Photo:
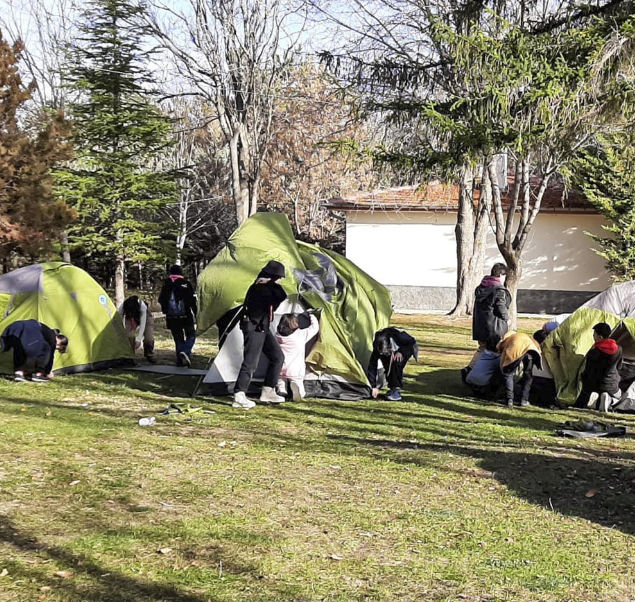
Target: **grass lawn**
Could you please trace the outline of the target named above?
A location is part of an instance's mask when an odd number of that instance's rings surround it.
[[[429,316],[396,316],[395,324],[408,328],[421,344],[420,364],[409,364],[403,403],[370,401],[351,403],[317,400],[239,412],[220,399],[198,399],[196,403],[217,412],[193,418],[158,414],[178,397],[188,395],[196,380],[120,371],[60,377],[49,384],[0,382],[0,602],[41,600],[94,602],[319,601],[634,601],[635,519],[635,441],[630,433],[625,439],[563,440],[553,434],[558,422],[583,416],[581,412],[532,408],[512,410],[470,398],[457,373],[472,354],[469,322]],[[215,346],[211,338],[198,343],[198,367],[203,367]],[[160,354],[172,362],[171,344],[164,332],[159,340]],[[635,418],[617,415],[610,418],[635,433]],[[156,427],[139,427],[138,417],[157,415]],[[538,323],[524,320],[521,328],[531,331]]]

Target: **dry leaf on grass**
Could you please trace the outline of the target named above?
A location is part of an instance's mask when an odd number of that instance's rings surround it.
[[[40,591],[43,593],[47,593],[51,591],[51,587],[47,586],[44,586],[40,588]]]
[[[166,547],[167,548],[162,548],[158,550],[158,553],[161,554],[165,555],[169,554],[172,550],[172,548]]]
[[[71,579],[73,576],[72,572],[68,571],[57,571],[53,574],[56,576],[65,579]]]
[[[69,486],[74,486],[80,483],[80,480],[75,480],[71,482],[70,481]]]
[[[9,574],[7,569],[5,567],[0,573],[0,577],[3,577],[8,575]]]
[[[333,560],[339,561],[343,559],[342,557],[334,554],[332,554],[328,557]]]
[[[597,490],[596,489],[592,489],[588,491],[587,491],[585,495],[585,497],[589,498],[593,497],[597,494]]]

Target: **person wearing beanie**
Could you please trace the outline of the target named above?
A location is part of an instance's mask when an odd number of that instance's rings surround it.
[[[169,277],[165,280],[159,296],[159,302],[166,317],[166,326],[171,332],[175,345],[177,366],[191,367],[191,356],[196,337],[196,326],[197,300],[196,293],[192,285],[184,278],[181,266],[174,265],[169,269]]]
[[[619,371],[622,366],[622,350],[615,340],[610,337],[612,329],[608,323],[599,323],[593,326],[593,333],[594,345],[585,357],[584,367],[581,375],[582,389],[574,405],[577,408],[587,408],[595,405],[597,410],[605,412],[609,411],[612,405],[618,402],[621,395],[619,387],[620,379]]]
[[[35,320],[19,320],[6,327],[0,338],[2,353],[13,349],[14,382],[26,382],[26,373],[33,368],[32,381],[37,382],[46,382],[53,377],[52,371],[55,351],[65,354],[68,344],[68,338],[59,331]]]
[[[496,351],[496,347],[503,336],[508,330],[509,315],[508,310],[511,303],[511,294],[503,284],[501,279],[507,272],[507,266],[502,263],[495,263],[489,276],[484,277],[481,283],[475,290],[475,298],[472,327],[474,340],[478,342],[478,348],[467,367],[461,369],[461,374],[464,381],[484,350]]]
[[[257,405],[246,394],[259,362],[261,353],[265,354],[269,362],[260,398],[263,403],[283,403],[285,398],[277,394],[275,390],[284,361],[284,355],[270,327],[274,312],[287,297],[286,293],[278,281],[286,276],[284,264],[272,260],[267,263],[248,290],[243,305],[243,313],[240,324],[244,337],[244,349],[243,360],[234,389],[234,400],[232,406],[238,408],[249,409]]]

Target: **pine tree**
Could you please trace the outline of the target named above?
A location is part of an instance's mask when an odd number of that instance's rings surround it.
[[[156,259],[161,253],[161,225],[156,218],[160,209],[176,198],[176,186],[172,174],[155,169],[170,140],[171,124],[153,102],[152,77],[147,68],[148,53],[144,46],[146,30],[142,24],[143,6],[123,0],[93,0],[88,2],[80,24],[81,35],[70,50],[68,83],[78,92],[79,100],[71,105],[72,122],[74,127],[77,160],[73,168],[59,177],[70,203],[77,209],[79,216],[78,224],[70,231],[71,246],[93,255],[101,255],[115,266],[115,293],[117,304],[123,301],[126,263]]]
[[[607,267],[616,281],[626,281],[635,279],[635,143],[632,132],[625,132],[609,136],[600,137],[597,146],[587,149],[572,165],[573,181],[585,194],[587,198],[606,219],[608,223],[603,227],[609,236],[591,235],[601,246],[596,252],[606,260]]]
[[[44,117],[31,128],[25,129],[21,115],[23,108],[30,100],[36,84],[23,85],[18,66],[23,48],[20,42],[10,45],[0,35],[0,255],[4,258],[16,251],[33,255],[39,253],[48,245],[73,217],[73,211],[53,194],[51,170],[57,162],[70,158],[70,148],[67,137],[68,127],[61,113],[55,114],[49,119]]]

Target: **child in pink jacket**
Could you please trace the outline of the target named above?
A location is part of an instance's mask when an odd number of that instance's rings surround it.
[[[294,401],[299,401],[306,396],[304,381],[306,370],[305,360],[307,343],[319,332],[319,321],[314,314],[302,313],[304,314],[285,314],[281,317],[278,325],[276,338],[284,354],[284,362],[278,383],[278,392],[286,392],[286,381],[289,381],[292,395]]]

